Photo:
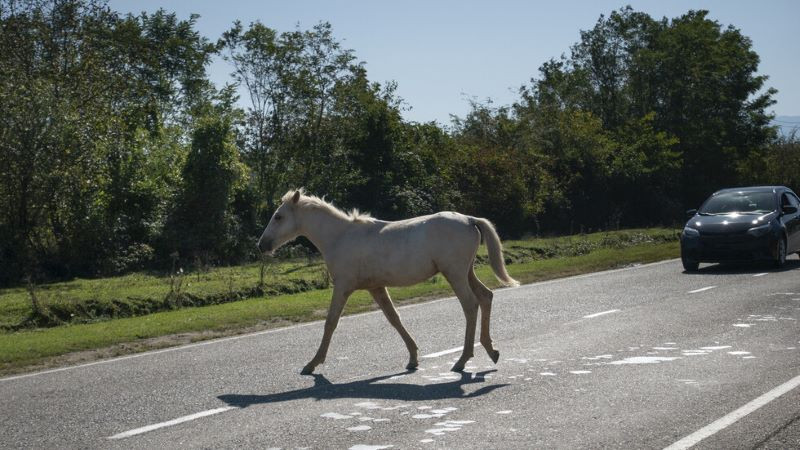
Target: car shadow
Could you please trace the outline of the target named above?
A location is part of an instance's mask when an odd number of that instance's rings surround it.
[[[698,271],[694,272],[688,272],[684,270],[683,274],[690,275],[727,275],[754,274],[766,272],[771,273],[779,273],[794,270],[800,268],[800,260],[796,257],[791,257],[786,260],[785,265],[779,269],[774,267],[771,262],[752,262],[730,263],[721,263],[711,264],[704,267],[700,267]]]
[[[497,384],[487,385],[469,393],[464,390],[463,386],[479,383],[484,383],[486,374],[497,370],[491,370],[476,373],[462,372],[459,379],[450,382],[425,385],[419,385],[407,383],[379,383],[382,381],[415,372],[410,371],[351,382],[333,384],[322,374],[313,374],[314,380],[314,386],[306,388],[271,394],[225,394],[217,397],[230,406],[244,408],[252,405],[276,403],[302,399],[327,400],[334,399],[355,399],[411,401],[429,401],[447,399],[470,398],[482,396],[509,384]]]

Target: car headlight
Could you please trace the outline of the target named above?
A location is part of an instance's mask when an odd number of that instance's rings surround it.
[[[759,237],[764,235],[767,234],[770,228],[770,224],[768,223],[763,225],[751,228],[748,230],[748,234],[753,235],[751,236]]]
[[[684,237],[697,237],[700,235],[699,231],[693,228],[687,227],[683,228],[683,233]]]

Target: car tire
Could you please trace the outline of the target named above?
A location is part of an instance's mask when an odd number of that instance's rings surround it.
[[[692,260],[686,257],[682,256],[681,259],[683,267],[684,268],[686,272],[697,272],[699,269],[699,262],[694,260]]]
[[[786,239],[782,237],[776,244],[776,250],[775,259],[773,263],[776,268],[780,268],[784,267],[785,263],[786,263],[787,251]]]

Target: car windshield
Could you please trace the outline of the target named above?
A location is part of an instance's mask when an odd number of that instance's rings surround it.
[[[698,213],[708,215],[738,213],[764,213],[774,211],[776,208],[775,198],[772,192],[765,191],[757,192],[738,191],[724,193],[714,196],[707,200]]]

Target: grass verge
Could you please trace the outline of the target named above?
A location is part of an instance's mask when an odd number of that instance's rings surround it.
[[[213,338],[324,318],[332,289],[317,289],[300,293],[244,299],[227,303],[165,311],[141,316],[4,333],[0,334],[0,375],[86,361]],[[526,258],[518,254],[539,252],[539,240],[511,241],[506,243],[512,263],[507,267],[512,276],[526,283],[615,268],[635,263],[644,263],[673,258],[679,255],[678,241],[672,239],[652,240],[637,244],[601,246],[590,243],[607,241],[610,234],[598,234],[558,241],[561,245],[579,248],[576,255],[545,259]],[[410,287],[389,289],[396,303],[402,304],[451,295],[451,289],[440,275],[430,280]],[[366,292],[358,291],[350,298],[344,314],[353,314],[374,309],[373,303]],[[482,265],[476,268],[477,275],[490,287],[499,286],[489,267]],[[674,236],[674,232],[670,231],[664,234]]]

